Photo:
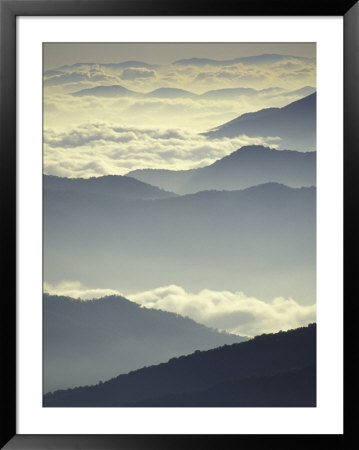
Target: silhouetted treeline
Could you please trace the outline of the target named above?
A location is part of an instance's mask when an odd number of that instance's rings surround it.
[[[312,407],[316,406],[316,368],[313,364],[301,369],[294,369],[273,375],[261,376],[253,376],[243,379],[226,381],[206,390],[166,396],[137,403],[129,406],[150,407],[269,407]]]

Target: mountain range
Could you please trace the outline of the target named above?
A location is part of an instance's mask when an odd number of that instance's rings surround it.
[[[278,143],[281,148],[285,148],[309,151],[316,150],[316,93],[312,94],[280,108],[267,108],[256,112],[244,114],[203,134],[209,138],[213,139],[226,137],[231,138],[242,135],[253,137],[279,137],[280,141]]]
[[[245,96],[250,97],[261,95],[272,97],[279,96],[302,96],[314,93],[316,89],[310,86],[305,86],[299,89],[292,91],[286,91],[281,88],[268,88],[260,90],[242,87],[236,88],[227,88],[207,91],[201,94],[196,94],[187,90],[170,87],[162,87],[146,93],[143,93],[128,89],[120,85],[100,85],[90,88],[82,89],[69,94],[75,97],[89,96],[102,97],[122,97],[175,99],[176,98],[211,99],[222,99]],[[51,79],[48,79],[47,84],[51,83]]]
[[[258,145],[252,145],[243,147],[208,166],[197,169],[179,171],[159,169],[146,169],[131,171],[126,175],[135,178],[141,181],[182,195],[207,190],[240,190],[249,187],[270,182],[277,182],[291,187],[312,186],[316,184],[316,152],[301,152],[285,150],[281,151]]]
[[[301,406],[312,407],[316,405],[316,325],[312,324],[306,327],[274,334],[261,335],[245,342],[228,345],[206,351],[197,351],[190,355],[171,359],[166,363],[144,368],[121,375],[96,385],[58,391],[44,396],[43,405],[50,407],[108,407],[131,406],[233,406],[250,407],[277,406],[296,407]]]
[[[46,191],[50,190],[63,192],[82,193],[89,195],[100,196],[104,196],[113,200],[120,199],[124,200],[147,199],[157,199],[177,196],[174,193],[165,191],[155,186],[152,186],[139,180],[126,176],[110,175],[99,177],[94,177],[86,179],[82,178],[65,178],[49,175],[43,175],[43,187]]]
[[[240,63],[243,64],[252,64],[256,65],[261,64],[271,64],[280,62],[287,59],[308,62],[312,62],[316,59],[312,58],[302,57],[293,55],[271,54],[260,54],[260,55],[240,57],[224,60],[218,60],[207,58],[201,58],[195,57],[193,58],[176,60],[171,63],[175,66],[179,66],[194,65],[198,66],[209,65],[216,66],[236,64]],[[81,62],[68,65],[64,65],[56,69],[57,71],[72,70],[79,68],[83,66],[90,67],[94,66],[97,67],[107,67],[113,69],[134,68],[155,68],[160,66],[157,64],[152,64],[142,61],[131,60],[127,61],[106,63],[93,62]],[[43,74],[47,75],[51,75],[54,70],[48,70]]]
[[[218,60],[206,58],[197,58],[181,59],[176,61],[171,64],[176,65],[180,65],[184,66],[189,65],[205,66],[203,65],[222,66],[222,65],[226,66],[239,63],[244,64],[252,64],[256,65],[267,64],[271,64],[282,61],[288,59],[292,59],[302,61],[313,61],[313,58],[302,57],[290,55],[274,54],[260,54],[262,55],[248,56],[235,58],[231,59],[223,60]]]
[[[179,158],[197,169],[183,170],[150,169],[132,170],[125,175],[107,175],[89,178],[66,178],[43,174],[43,278],[45,291],[98,298],[87,300],[43,293],[43,407],[316,407],[316,325],[252,337],[229,334],[224,329],[253,336],[267,330],[286,329],[306,323],[315,315],[316,285],[316,91],[312,84],[315,59],[275,54],[262,54],[228,59],[188,58],[161,65],[132,61],[67,65],[44,72],[46,124],[55,128],[45,130],[46,152],[53,152],[54,164],[45,166],[45,171],[56,170],[57,161],[74,167],[66,173],[75,174],[84,161],[83,173],[89,174],[88,157],[115,148],[107,170],[127,158],[126,171],[141,157],[140,168],[146,164],[174,164]],[[152,132],[151,123],[174,127],[187,126],[193,131]],[[61,125],[75,126],[70,140]],[[272,86],[261,90],[238,85],[236,79],[250,86]],[[223,155],[229,148],[237,150],[215,161],[212,154]],[[236,142],[265,143],[237,148]],[[199,168],[199,158],[215,162]],[[284,88],[284,75],[296,77]],[[193,88],[196,93],[166,85]],[[78,120],[88,120],[89,126],[80,124]],[[104,131],[92,133],[94,125]],[[131,138],[121,136],[131,130]],[[103,292],[119,294],[103,297]]]
[[[110,296],[99,299],[83,301],[61,296],[53,296],[45,294],[43,298],[44,380],[44,392],[71,387],[97,383],[102,380],[146,366],[164,362],[173,357],[191,353],[196,350],[206,350],[226,344],[244,341],[245,337],[218,332],[179,315],[158,310],[143,308],[121,296]]]
[[[315,267],[316,191],[314,187],[292,188],[276,183],[269,183],[238,191],[205,191],[194,194],[153,200],[125,200],[111,196],[80,192],[44,190],[44,279],[51,283],[61,280],[80,280],[88,287],[104,286],[126,292],[137,292],[171,284],[179,285],[190,291],[196,291],[205,288],[216,290],[240,290],[261,299],[272,299],[278,296],[289,297],[312,304],[315,297]]]

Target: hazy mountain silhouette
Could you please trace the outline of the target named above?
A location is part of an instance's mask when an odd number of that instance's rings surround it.
[[[243,343],[229,345],[203,352],[197,351],[190,355],[172,359],[166,363],[141,369],[112,379],[104,383],[94,386],[56,392],[44,397],[44,406],[91,406],[96,407],[139,406],[315,406],[316,386],[315,368],[316,360],[316,325],[312,324],[307,327],[274,334],[262,335]]]
[[[311,86],[305,86],[301,88],[293,91],[285,91],[279,94],[279,95],[284,96],[293,96],[297,95],[304,96],[308,96],[315,93],[316,92],[316,88]]]
[[[142,93],[127,89],[122,86],[118,85],[114,85],[110,86],[96,86],[92,88],[84,89],[71,93],[71,95],[76,97],[83,96],[110,97],[118,97],[159,98],[191,98],[198,97],[197,94],[191,92],[186,90],[175,88],[159,88],[150,92],[146,93]]]
[[[145,183],[130,177],[115,175],[110,175],[85,179],[81,178],[65,178],[49,175],[43,175],[43,188],[46,190],[51,190],[76,193],[77,192],[87,194],[111,196],[120,199],[154,199],[172,197],[177,196],[174,193],[165,191],[157,187]]]
[[[201,97],[212,99],[221,98],[232,98],[235,96],[251,96],[258,95],[256,94],[263,92],[252,88],[245,88],[241,87],[239,88],[227,88],[216,90],[211,90],[206,92],[201,95]]]
[[[176,314],[144,308],[122,297],[114,296],[88,301],[77,300],[66,297],[50,296],[45,294],[43,303],[44,361],[44,391],[96,383],[141,367],[167,361],[171,357],[191,353],[197,349],[205,350],[227,344],[244,341],[242,337],[216,331]]]
[[[315,59],[291,55],[271,54],[262,54],[260,55],[234,58],[227,60],[217,60],[206,58],[197,58],[183,59],[175,61],[171,64],[178,65],[229,65],[238,63],[247,64],[269,64],[282,61],[288,59],[288,58],[307,62],[312,61]],[[92,66],[101,66],[113,69],[134,68],[154,68],[158,67],[158,64],[152,64],[142,61],[128,61],[108,63],[90,62],[81,62],[63,66],[56,68],[57,72],[61,70],[76,69],[83,66],[91,67]],[[46,71],[44,75],[47,75],[53,71]]]
[[[146,169],[131,171],[126,175],[147,183],[181,194],[195,193],[204,190],[214,189],[219,190],[238,190],[264,183],[275,182],[287,185],[291,187],[312,186],[316,184],[316,152],[301,152],[285,150],[280,151],[262,146],[251,145],[243,147],[238,150],[206,167],[184,171],[175,171],[159,169]]]
[[[120,85],[99,85],[91,88],[82,89],[71,93],[70,95],[78,97],[85,96],[108,97],[126,97],[149,98],[160,98],[164,99],[179,98],[216,99],[224,99],[243,96],[251,97],[263,95],[268,95],[272,97],[281,96],[303,96],[313,93],[316,89],[309,86],[293,91],[285,91],[284,89],[276,87],[259,90],[252,88],[241,87],[235,88],[226,88],[207,91],[201,94],[197,94],[184,89],[164,87],[145,93],[130,90]],[[46,84],[57,83],[56,79],[51,78],[46,80]],[[80,74],[74,73],[73,76],[75,82]],[[58,73],[68,75],[66,72],[60,72]]]
[[[239,63],[246,64],[253,64],[257,65],[264,64],[270,64],[282,61],[288,59],[288,58],[303,61],[308,61],[312,60],[311,58],[301,57],[289,55],[273,54],[261,54],[261,55],[241,57],[227,60],[217,60],[205,58],[194,58],[177,60],[171,64],[178,65],[194,65],[198,66],[209,65],[215,66],[230,65]]]
[[[76,97],[85,96],[111,97],[142,97],[142,94],[128,89],[122,86],[118,85],[113,85],[109,86],[97,86],[92,88],[84,89],[71,93],[71,95]]]
[[[251,88],[246,88],[242,87],[238,88],[227,88],[215,90],[208,91],[202,94],[201,97],[208,98],[232,98],[238,96],[247,96],[252,97],[258,95],[263,95],[271,97],[286,96],[293,96],[304,97],[316,92],[316,88],[309,86],[305,86],[299,89],[290,91],[285,91],[283,88],[275,87],[258,90]]]
[[[239,290],[262,299],[271,299],[278,296],[289,297],[312,304],[315,300],[316,188],[293,189],[273,182],[239,191],[206,191],[190,195],[154,200],[137,200],[131,201],[101,197],[79,192],[44,190],[44,278],[49,284],[61,280],[79,280],[89,287],[103,286],[126,291],[140,291],[175,283],[193,292],[204,288],[219,290]]]
[[[149,97],[160,98],[188,98],[197,97],[197,95],[193,93],[186,90],[175,88],[159,88],[145,95]]]
[[[231,138],[241,135],[246,135],[252,137],[279,137],[282,139],[277,143],[282,148],[294,148],[298,150],[315,150],[316,146],[316,95],[315,93],[294,102],[282,108],[269,108],[261,110],[257,112],[244,114],[233,120],[202,134],[212,139],[226,137]]]

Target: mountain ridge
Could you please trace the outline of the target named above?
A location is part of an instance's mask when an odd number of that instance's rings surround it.
[[[211,90],[203,92],[198,94],[184,89],[172,87],[163,87],[147,92],[140,92],[129,89],[121,85],[117,84],[115,85],[98,85],[91,88],[81,89],[68,94],[76,97],[87,96],[112,97],[118,97],[157,98],[196,98],[200,99],[231,98],[238,96],[247,96],[264,95],[273,97],[280,96],[301,96],[308,95],[308,92],[312,92],[316,89],[310,86],[305,86],[299,89],[292,91],[285,91],[280,88],[276,88],[256,89],[247,87],[227,88]]]
[[[292,188],[274,183],[269,183],[238,191],[207,191],[175,197],[150,200],[114,200],[81,193],[71,195],[65,192],[44,191],[44,257],[45,279],[50,283],[68,279],[79,280],[87,286],[98,285],[116,289],[121,286],[126,292],[151,290],[155,287],[175,284],[189,291],[198,291],[205,285],[210,290],[241,290],[247,294],[266,301],[278,296],[289,297],[312,304],[315,300],[315,216],[316,187]],[[69,251],[73,259],[68,260]]]
[[[162,169],[143,169],[131,171],[126,174],[128,176],[172,192],[182,195],[210,189],[223,190],[241,190],[252,186],[274,182],[292,187],[311,186],[316,184],[316,152],[301,152],[293,150],[279,150],[259,145],[248,145],[240,148],[207,166],[195,169],[177,171]]]
[[[172,197],[176,197],[175,193],[169,192],[155,186],[153,186],[131,177],[120,175],[106,175],[98,177],[82,178],[74,178],[60,177],[52,175],[43,175],[43,186],[44,190],[82,192],[88,194],[104,194],[125,199],[150,199]]]
[[[93,300],[82,300],[64,296],[53,296],[45,293],[43,297],[44,313],[44,381],[45,391],[97,382],[115,375],[137,369],[146,365],[158,364],[172,357],[190,353],[198,349],[209,349],[223,344],[242,341],[247,338],[212,329],[179,314],[142,307],[122,296],[111,295]]]
[[[316,362],[316,324],[311,324],[305,327],[278,333],[261,335],[242,343],[235,344],[219,347],[205,352],[197,351],[190,355],[172,359],[165,363],[137,370],[130,373],[118,376],[98,385],[57,392],[44,396],[44,406],[86,406],[109,407],[124,406],[145,401],[149,407],[153,400],[165,395],[190,393],[210,388],[224,381],[241,380],[255,376],[259,377],[275,375],[280,373],[303,368],[309,365],[314,366]]]
[[[298,150],[315,150],[316,146],[316,92],[298,100],[292,102],[281,108],[266,108],[256,112],[243,114],[232,120],[201,134],[211,139],[227,137],[232,138],[240,135],[244,135],[252,137],[280,137],[279,145],[283,148],[295,148]]]

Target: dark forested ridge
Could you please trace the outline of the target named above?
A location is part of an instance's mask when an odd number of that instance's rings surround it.
[[[174,394],[140,402],[128,406],[151,407],[168,407],[172,406],[181,407],[293,407],[312,407],[316,406],[316,368],[313,364],[303,368],[290,370],[271,375],[259,376],[253,376],[238,380],[231,380],[224,382],[202,391],[196,391],[188,393]]]
[[[306,327],[279,333],[262,335],[248,341],[237,344],[228,345],[204,352],[198,351],[190,355],[172,359],[166,363],[137,370],[97,385],[56,392],[44,396],[44,406],[75,407],[79,406],[110,407],[121,406],[300,406],[315,406],[316,378],[315,374],[316,354],[316,325],[312,324]]]
[[[158,169],[146,169],[131,171],[127,175],[149,184],[180,194],[194,193],[205,190],[239,190],[264,183],[275,182],[292,187],[312,186],[316,185],[316,152],[300,152],[292,150],[278,150],[259,145],[249,145],[241,148],[208,166],[197,169],[177,171]]]
[[[111,296],[100,299],[83,301],[61,296],[51,296],[45,294],[43,306],[44,356],[44,391],[96,383],[122,373],[126,373],[132,370],[166,361],[172,357],[191,353],[198,349],[205,350],[223,345],[246,340],[240,336],[218,332],[179,315],[158,310],[142,308],[137,304],[119,296]]]

